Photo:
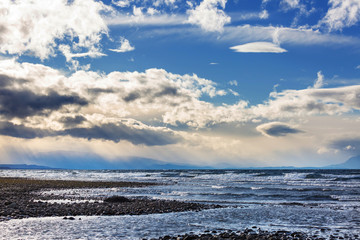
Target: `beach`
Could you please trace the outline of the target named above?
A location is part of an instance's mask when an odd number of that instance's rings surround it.
[[[207,205],[177,201],[155,200],[144,198],[129,198],[113,196],[106,198],[65,198],[59,195],[45,196],[38,193],[42,190],[92,188],[142,187],[155,185],[154,183],[138,182],[102,182],[80,181],[48,180],[25,179],[17,178],[0,178],[0,219],[5,220],[32,217],[63,216],[66,220],[68,215],[70,220],[75,216],[83,215],[87,216],[98,215],[134,215],[171,212],[188,211],[197,211],[208,208],[221,207],[218,205]]]

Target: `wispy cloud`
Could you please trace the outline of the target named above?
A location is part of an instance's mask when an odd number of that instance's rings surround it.
[[[236,80],[232,80],[228,82],[230,83],[229,84],[232,86],[238,86],[238,82]]]
[[[317,74],[317,78],[315,82],[313,87],[315,88],[319,88],[323,87],[324,83],[324,76],[320,70]]]
[[[167,14],[153,15],[145,15],[145,14],[140,16],[130,15],[123,15],[118,13],[117,15],[113,16],[108,16],[104,19],[106,19],[106,23],[110,26],[170,26],[183,25],[186,21],[187,17],[184,15],[177,15],[173,14],[171,15]]]
[[[351,27],[358,23],[360,19],[360,2],[357,0],[329,0],[329,3],[331,6],[325,16],[321,21],[320,19],[319,25],[325,24],[329,29],[331,31],[337,30],[341,30],[346,27]]]
[[[221,39],[227,41],[243,43],[263,41],[270,42],[286,44],[301,45],[309,45],[330,44],[339,45],[337,44],[348,45],[356,45],[360,43],[360,39],[354,37],[320,32],[320,31],[309,28],[294,28],[284,27],[262,26],[243,25],[239,26],[226,26],[224,29],[224,33]],[[277,37],[277,42],[273,40],[275,32]]]

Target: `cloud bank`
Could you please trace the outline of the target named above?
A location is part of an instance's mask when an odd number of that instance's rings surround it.
[[[88,0],[77,0],[69,2],[62,0],[57,0],[51,1],[51,4],[44,0],[24,1],[17,1],[5,0],[0,2],[0,33],[0,53],[20,55],[27,53],[33,54],[41,59],[45,59],[55,55],[60,42],[67,44],[72,48],[83,49],[86,51],[99,51],[99,42],[103,36],[109,32],[107,26],[100,13],[111,9],[99,1]]]

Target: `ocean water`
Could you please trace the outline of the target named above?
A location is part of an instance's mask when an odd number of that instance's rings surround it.
[[[41,193],[59,195],[74,199],[86,196],[100,198],[108,196],[117,195],[132,197],[146,197],[156,199],[165,199],[226,205],[225,208],[191,212],[143,215],[139,216],[101,216],[81,217],[81,221],[65,221],[60,217],[32,218],[0,222],[0,238],[9,240],[9,236],[14,239],[138,239],[182,234],[192,232],[198,233],[207,230],[241,230],[255,226],[267,230],[279,230],[300,231],[330,239],[330,235],[352,239],[357,239],[360,234],[360,170],[194,170],[116,171],[40,170],[0,170],[0,176],[36,178],[41,179],[86,180],[97,181],[142,181],[164,183],[162,185],[140,188],[82,189],[47,191]]]

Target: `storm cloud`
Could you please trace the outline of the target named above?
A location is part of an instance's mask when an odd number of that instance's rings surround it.
[[[130,93],[122,99],[126,102],[130,102],[134,101],[138,99],[143,99],[147,102],[151,102],[156,98],[160,98],[168,96],[177,97],[183,97],[178,88],[173,86],[161,86],[161,88],[159,89],[154,89],[148,88],[142,89],[138,89],[135,91],[130,92]]]
[[[23,79],[14,78],[4,74],[0,74],[0,86],[1,88],[6,87],[10,85],[12,85],[16,83],[21,84],[28,82],[27,80]]]
[[[17,125],[10,122],[7,122],[3,121],[1,122],[0,123],[0,134],[2,135],[14,137],[18,138],[31,139],[36,138],[40,138],[52,135],[51,131],[47,131],[45,130],[28,127],[27,127],[23,125]]]
[[[295,134],[303,132],[303,131],[300,130],[287,124],[279,122],[270,122],[272,123],[268,123],[260,125],[257,128],[256,126],[256,130],[266,136],[279,137],[285,136],[289,134]]]
[[[39,95],[29,90],[20,90],[0,89],[0,115],[3,115],[9,118],[15,117],[24,118],[28,116],[39,115],[44,114],[45,110],[51,110],[51,111],[60,109],[64,105],[72,104],[82,106],[89,104],[86,100],[76,95],[61,95],[54,91],[50,91],[47,95]]]
[[[80,138],[87,138],[88,140],[95,139],[109,140],[114,142],[118,142],[122,140],[126,140],[136,145],[141,144],[150,146],[161,145],[165,145],[177,143],[180,139],[180,137],[175,136],[173,132],[169,131],[158,130],[158,131],[151,129],[142,129],[131,127],[121,123],[117,124],[110,123],[99,126],[94,126],[90,128],[73,128],[64,130],[61,134],[65,135],[69,135],[73,137]]]
[[[70,117],[62,117],[59,121],[63,123],[65,127],[73,127],[78,125],[84,122],[85,120],[86,122],[86,118],[80,115],[76,115],[78,116]]]
[[[136,145],[145,145],[150,146],[174,144],[181,141],[181,137],[177,136],[171,131],[166,131],[162,129],[147,129],[130,127],[122,123],[116,124],[105,124],[101,126],[93,126],[89,128],[69,128],[61,131],[43,130],[45,129],[27,127],[23,125],[17,125],[10,122],[2,121],[4,122],[0,122],[0,135],[11,136],[11,137],[27,139],[42,138],[52,136],[70,136],[76,138],[84,138],[90,140],[95,139],[112,141],[117,143],[124,140]],[[79,120],[82,120],[80,116]],[[76,118],[72,120],[76,120]]]

